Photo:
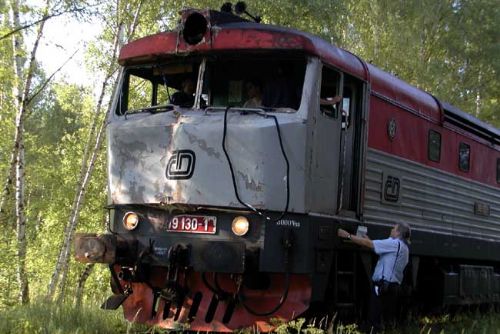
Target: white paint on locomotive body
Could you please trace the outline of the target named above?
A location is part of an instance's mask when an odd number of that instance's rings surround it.
[[[301,227],[301,223],[299,221],[284,219],[277,221],[276,224],[278,226],[283,226],[288,227],[299,228]]]
[[[243,208],[236,198],[228,162],[222,148],[224,120],[224,109],[207,111],[177,108],[173,111],[154,114],[145,112],[122,116],[114,115],[108,127],[108,151],[110,199],[112,204],[185,204]],[[286,164],[281,151],[276,127],[272,118],[259,116],[252,113],[242,113],[241,108],[228,111],[227,123],[226,147],[234,169],[237,188],[241,199],[255,208],[278,211],[284,210],[286,203]],[[316,90],[320,63],[317,59],[309,59],[305,75],[301,106],[296,112],[272,112],[278,120],[284,148],[290,164],[290,199],[288,211],[302,213],[307,211],[306,183],[309,166],[307,147],[308,138],[311,127],[306,120],[312,106],[317,107],[318,94]],[[166,175],[172,155],[184,150],[192,151],[193,158],[175,156],[175,173],[183,171],[191,159],[192,175],[183,179],[169,179]]]

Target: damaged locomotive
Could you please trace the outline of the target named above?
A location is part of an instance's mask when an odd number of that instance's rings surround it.
[[[107,234],[78,234],[75,241],[76,258],[83,262],[106,263],[110,266],[113,295],[102,306],[112,310],[122,305],[126,319],[172,329],[183,323],[192,331],[227,331],[250,326],[269,332],[275,319],[289,320],[300,316],[314,304],[329,309],[362,311],[373,263],[372,256],[337,238],[336,229],[367,229],[371,237],[384,237],[392,225],[404,219],[414,229],[411,263],[404,282],[423,302],[447,304],[494,302],[500,301],[499,257],[500,251],[500,131],[380,70],[352,54],[305,32],[253,22],[228,12],[188,9],[182,11],[180,25],[175,31],[160,33],[133,41],[123,47],[118,60],[122,68],[107,129],[107,141],[110,226]],[[426,286],[442,286],[439,293],[426,294]],[[249,83],[257,93],[249,93]],[[252,107],[245,102],[254,97]]]

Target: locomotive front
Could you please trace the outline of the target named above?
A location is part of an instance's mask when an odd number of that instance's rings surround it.
[[[261,330],[270,330],[269,318],[292,319],[307,310],[312,297],[312,272],[320,267],[323,272],[328,272],[328,256],[318,259],[310,241],[312,235],[332,236],[332,229],[317,230],[306,218],[307,141],[311,131],[307,121],[310,104],[317,100],[316,87],[320,70],[319,62],[298,49],[284,51],[278,44],[293,44],[294,40],[268,40],[271,46],[259,47],[257,24],[245,22],[230,14],[208,11],[187,11],[183,13],[182,26],[175,32],[157,34],[131,43],[123,48],[120,58],[123,69],[107,131],[110,232],[103,235],[79,234],[75,242],[76,257],[79,261],[109,263],[112,275],[111,284],[114,294],[102,307],[113,309],[122,305],[127,319],[172,328],[186,323],[191,330],[227,331],[257,324]]]

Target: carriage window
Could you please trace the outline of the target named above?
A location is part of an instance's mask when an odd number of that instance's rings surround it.
[[[439,162],[440,160],[441,144],[441,135],[440,133],[433,130],[429,130],[428,137],[428,159],[435,162]]]
[[[338,72],[325,66],[322,71],[322,76],[320,96],[320,109],[322,113],[326,115],[334,118],[338,118],[338,114],[339,104],[344,102],[342,98],[341,87],[341,74]],[[349,100],[345,102],[349,105]]]
[[[497,166],[496,171],[497,169],[496,177],[497,183],[500,183],[500,158],[497,158]]]
[[[464,143],[460,143],[459,148],[459,169],[465,172],[468,172],[470,168],[470,147],[469,145]]]

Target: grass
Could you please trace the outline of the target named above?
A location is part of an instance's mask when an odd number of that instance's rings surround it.
[[[0,310],[0,334],[89,334],[96,333],[101,334],[114,333],[140,334],[168,333],[164,330],[130,323],[123,319],[121,309],[114,311],[103,311],[96,305],[85,305],[78,309],[66,304],[61,305],[46,303],[39,301],[26,306],[16,306],[6,309]],[[432,317],[423,317],[410,321],[407,325],[387,330],[386,334],[396,334],[400,333],[419,334],[500,334],[500,313],[491,312],[476,312],[458,313],[452,316],[448,314]],[[288,323],[277,324],[276,333],[280,334],[293,333],[316,334],[356,334],[360,333],[356,324],[339,324],[333,327],[331,319],[311,324],[306,323],[304,319],[298,319]]]
[[[409,334],[500,334],[500,313],[491,310],[486,312],[475,311],[461,312],[454,315],[447,314],[436,316],[426,316],[412,319],[405,324],[400,324],[395,328],[389,328],[383,333],[390,334],[398,334],[402,333]],[[332,321],[317,321],[313,324],[308,324],[302,319],[298,319],[288,323],[279,325],[276,330],[277,334],[293,333],[316,334],[362,334],[357,324],[338,324],[332,327]]]
[[[70,305],[59,305],[38,301],[25,306],[16,306],[6,309],[0,311],[0,334],[89,334],[96,333],[101,334],[114,333],[152,333],[151,329],[144,326],[129,323],[123,319],[121,309],[114,311],[108,311],[100,310],[97,305],[88,305],[75,308]]]
[[[477,312],[459,313],[453,316],[447,315],[443,315],[435,317],[424,317],[418,320],[418,326],[414,325],[412,326],[416,329],[411,333],[428,334],[445,334],[449,333],[470,334],[500,334],[500,314],[492,311],[488,312],[483,312],[475,311]]]

